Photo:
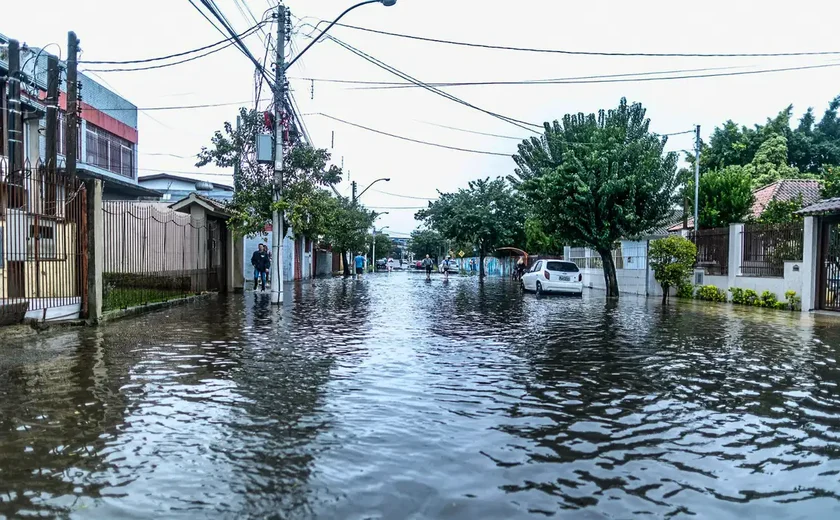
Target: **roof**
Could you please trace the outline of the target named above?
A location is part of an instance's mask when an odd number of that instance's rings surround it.
[[[802,196],[803,207],[813,204],[820,199],[821,182],[817,180],[805,179],[782,179],[766,186],[754,190],[755,201],[751,209],[750,217],[760,218],[770,201],[788,202]],[[676,232],[684,229],[681,223],[668,228],[668,232]],[[693,228],[693,218],[689,218],[687,226]]]
[[[89,169],[86,164],[82,163],[77,166],[77,173],[80,178],[85,179],[98,179],[103,181],[103,189],[106,194],[112,194],[119,197],[139,198],[143,197],[148,198],[161,198],[161,192],[154,190],[139,185],[127,179],[123,180],[116,178],[116,176],[107,176],[95,171]]]
[[[194,183],[201,182],[207,182],[217,189],[233,191],[234,190],[233,186],[213,182],[205,181],[199,179],[174,175],[167,173],[161,173],[153,175],[139,177],[138,182],[157,180],[175,180]]]
[[[637,238],[651,238],[668,236],[670,227],[681,224],[683,217],[683,210],[681,209],[672,209],[670,213],[659,226],[655,227],[644,232]]]
[[[227,209],[225,202],[198,194],[194,192],[188,196],[168,206],[176,211],[189,212],[189,207],[193,204],[197,204],[205,208],[211,215],[221,217],[230,217],[231,213]]]
[[[796,212],[797,214],[810,215],[828,213],[840,213],[840,197],[823,199]]]

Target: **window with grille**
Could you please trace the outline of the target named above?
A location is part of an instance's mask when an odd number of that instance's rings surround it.
[[[133,156],[134,144],[107,131],[88,123],[86,134],[86,155],[85,159],[87,163],[125,177],[133,179],[135,177],[134,172]]]

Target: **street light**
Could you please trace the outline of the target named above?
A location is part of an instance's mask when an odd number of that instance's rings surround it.
[[[396,0],[368,0],[350,7],[342,13],[333,21],[315,38],[293,59],[283,68],[286,70],[290,67],[319,40],[326,33],[343,18],[346,14],[355,9],[362,6],[374,3],[380,3],[388,7],[396,5]]]
[[[376,183],[381,181],[390,182],[391,178],[379,178],[381,179],[377,179],[367,186],[362,192],[357,195],[355,195],[355,189],[354,192],[353,201],[354,203],[369,189]],[[355,187],[355,182],[354,180],[353,187]]]
[[[373,265],[374,269],[374,273],[376,270],[376,229],[374,225],[373,230],[372,238],[373,236],[372,245],[372,259],[374,263]],[[389,228],[389,226],[385,226],[379,229],[380,233],[381,232],[388,228]]]
[[[343,12],[305,48],[288,63],[284,63],[285,44],[287,35],[285,9],[282,3],[278,3],[278,33],[276,41],[277,56],[276,61],[274,92],[275,96],[274,109],[275,154],[274,161],[273,192],[273,201],[278,204],[282,197],[283,184],[282,173],[284,158],[283,142],[281,138],[284,105],[287,93],[286,73],[318,40],[347,14],[358,7],[373,3],[381,3],[386,6],[394,6],[397,0],[367,0],[350,7]],[[272,277],[271,290],[271,304],[278,304],[282,302],[283,296],[283,223],[285,218],[283,209],[274,209],[272,216],[272,222],[274,233],[280,232],[279,240],[275,238],[273,246],[274,252],[276,271]],[[262,75],[267,77],[265,71],[261,68]]]

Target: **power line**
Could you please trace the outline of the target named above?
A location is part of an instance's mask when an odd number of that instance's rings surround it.
[[[470,153],[507,157],[511,157],[511,154],[485,151],[457,147],[436,143],[406,137],[386,132],[348,121],[320,112],[314,114],[358,128],[366,130],[375,133],[406,141],[445,149]]]
[[[169,63],[136,68],[97,69],[83,69],[82,72],[102,72],[106,73],[111,72],[129,72],[144,71],[170,67],[193,61],[221,51],[235,45],[234,41],[229,43],[216,49],[211,50],[205,53],[178,61]]]
[[[580,51],[495,45],[440,39],[385,31],[339,23],[335,25],[351,29],[401,38],[448,45],[508,51],[590,56],[635,57],[683,57],[716,58],[761,57],[790,57],[834,55],[840,55],[840,51],[816,51],[794,52],[760,53],[667,53],[661,52],[655,53],[594,51]]]
[[[450,100],[504,121],[526,130],[536,133],[538,132],[529,127],[543,128],[540,125],[512,118],[484,109],[458,98],[453,95],[431,86],[412,77],[360,50],[328,34],[327,38],[355,54],[385,70],[436,94]]]
[[[143,59],[116,61],[99,60],[99,61],[89,60],[82,60],[78,61],[79,64],[114,65],[124,65],[146,63],[176,58],[199,52],[233,41],[230,37],[208,45],[190,50],[164,56]],[[243,32],[237,36],[244,37],[249,33],[267,22],[257,22],[256,25]]]
[[[486,136],[506,139],[511,140],[522,141],[528,138],[510,136],[483,132],[471,130],[455,127],[434,123],[425,121],[418,121],[421,123],[429,125],[452,130],[467,133]]]
[[[428,206],[407,207],[409,206],[367,206],[368,209],[381,210],[413,210],[428,209]]]
[[[82,108],[84,109],[93,109],[103,111],[158,111],[181,110],[197,109],[219,107],[239,105],[244,106],[250,104],[252,100],[243,100],[243,101],[219,103],[214,103],[194,105],[168,106],[144,107],[131,108],[119,107],[98,107]],[[259,102],[267,102],[272,100],[261,99]]]
[[[433,198],[419,197],[404,195],[392,193],[375,189],[376,188],[371,188],[371,191],[390,196],[408,199],[433,201],[438,199],[437,198]]]

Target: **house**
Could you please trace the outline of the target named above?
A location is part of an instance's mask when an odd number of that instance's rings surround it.
[[[87,238],[86,188],[84,180],[97,179],[102,181],[102,198],[113,200],[136,200],[142,198],[158,198],[160,193],[137,184],[137,146],[138,142],[137,107],[81,72],[78,78],[81,90],[76,177],[68,177],[63,169],[66,150],[66,81],[63,77],[58,86],[57,121],[55,140],[58,162],[47,165],[46,131],[48,62],[56,58],[43,49],[25,45],[0,34],[0,322],[9,309],[22,309],[26,316],[41,319],[73,317],[84,311],[88,261]],[[10,71],[15,62],[19,64],[18,73]],[[19,110],[14,109],[19,99]]]
[[[821,183],[817,180],[805,179],[783,179],[753,191],[755,200],[747,219],[759,219],[771,201],[788,202],[797,200],[801,195],[803,208],[820,200]],[[686,228],[681,221],[668,229],[671,233],[679,232],[685,229],[693,229],[694,219],[688,217],[688,223]]]
[[[225,202],[232,200],[234,192],[233,186],[218,183],[199,180],[187,177],[165,173],[153,175],[143,176],[138,179],[138,185],[162,193],[161,200],[166,201],[176,201],[187,197],[192,193],[196,193],[204,197]]]

